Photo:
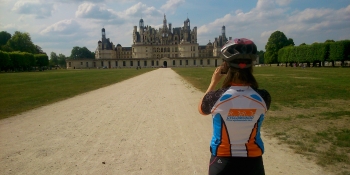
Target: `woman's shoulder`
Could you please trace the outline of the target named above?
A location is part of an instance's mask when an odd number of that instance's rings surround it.
[[[267,90],[263,89],[254,89],[264,100],[266,104],[268,109],[269,109],[271,101],[271,98],[270,94]]]
[[[262,96],[262,95],[266,96],[264,95],[270,95],[268,91],[264,89],[253,89]]]

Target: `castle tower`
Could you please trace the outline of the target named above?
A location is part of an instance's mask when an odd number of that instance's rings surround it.
[[[164,13],[163,25],[163,29],[167,28],[167,24],[166,15]]]
[[[223,39],[224,38],[226,38],[225,31],[225,26],[222,26],[222,30],[221,31]]]
[[[142,18],[141,18],[139,22],[140,34],[140,40],[142,44],[144,41],[144,22]]]
[[[106,49],[107,45],[106,47],[106,33],[104,28],[102,28],[102,50]]]
[[[102,40],[106,39],[106,35],[105,30],[106,29],[102,28]]]

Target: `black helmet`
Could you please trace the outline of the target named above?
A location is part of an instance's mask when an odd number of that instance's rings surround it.
[[[227,62],[229,67],[241,68],[242,69],[247,68],[252,66],[252,62],[256,60],[258,56],[257,55],[257,48],[253,41],[250,40],[245,38],[235,38],[237,39],[227,41],[225,45],[222,47],[221,51],[223,58],[223,60]]]

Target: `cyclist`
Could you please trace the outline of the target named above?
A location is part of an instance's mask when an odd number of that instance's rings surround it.
[[[257,57],[257,48],[253,41],[245,38],[239,38],[229,41],[222,47],[221,51],[223,58],[223,64],[215,69],[208,88],[198,107],[199,112],[204,115],[212,114],[213,122],[213,132],[210,146],[211,156],[209,164],[209,175],[220,174],[257,175],[261,175],[265,174],[262,156],[264,152],[264,145],[260,135],[260,129],[266,113],[270,106],[271,100],[270,94],[265,89],[258,89],[258,84],[253,74],[253,62]],[[214,90],[216,86],[224,75],[227,75],[221,88],[217,90]]]

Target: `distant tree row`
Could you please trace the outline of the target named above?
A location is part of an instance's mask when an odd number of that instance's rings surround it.
[[[33,44],[33,43],[29,34],[30,33],[24,33],[17,31],[15,32],[13,36],[11,36],[11,34],[5,31],[1,31],[0,34],[0,50],[2,51],[9,52],[13,52],[17,51],[30,53],[35,54],[45,54],[40,46]]]
[[[90,51],[90,50],[85,47],[80,47],[77,46],[73,47],[73,48],[71,52],[70,59],[94,59],[95,57],[95,53]]]
[[[66,66],[66,59],[69,59],[63,54],[59,54],[58,56],[55,52],[51,52],[50,56],[49,65],[50,67],[54,67],[57,68],[57,67],[61,68],[65,68]]]
[[[48,66],[49,60],[47,55],[45,54],[33,54],[25,52],[8,52],[0,51],[0,71],[30,71],[37,68],[42,71],[44,67]]]
[[[59,67],[61,68],[66,67],[66,59],[93,59],[95,58],[95,54],[96,53],[92,52],[85,47],[82,47],[74,46],[69,57],[67,57],[63,54],[61,53],[57,55],[55,52],[51,52],[50,56],[50,60],[49,63],[50,67]]]
[[[293,47],[293,46],[284,47],[278,51],[278,62],[283,63],[290,63],[290,64],[295,63],[307,63],[308,67],[312,62],[314,67],[318,62],[320,67],[326,61],[332,62],[332,66],[334,66],[334,61],[341,61],[343,66],[345,60],[350,60],[350,40],[344,40],[342,41],[336,41],[338,42],[331,41],[327,41],[324,43],[315,43],[311,45],[301,44],[303,45]]]
[[[1,31],[0,34],[0,71],[30,71],[37,68],[41,70],[48,65],[48,57],[41,47],[37,45],[33,44],[29,33],[24,33],[16,31],[13,36],[9,33],[5,31]]]
[[[306,63],[309,67],[312,62],[315,67],[316,62],[320,65],[326,61],[331,61],[334,67],[334,61],[341,61],[343,66],[345,60],[350,60],[350,40],[339,41],[335,42],[334,40],[327,40],[323,43],[315,43],[311,45],[308,45],[304,43],[298,46],[294,46],[294,41],[290,37],[288,40],[284,33],[279,31],[274,31],[271,35],[265,47],[266,51],[263,55],[264,55],[264,63],[268,64],[277,63],[277,64],[282,63]],[[259,56],[262,55],[258,51]]]

